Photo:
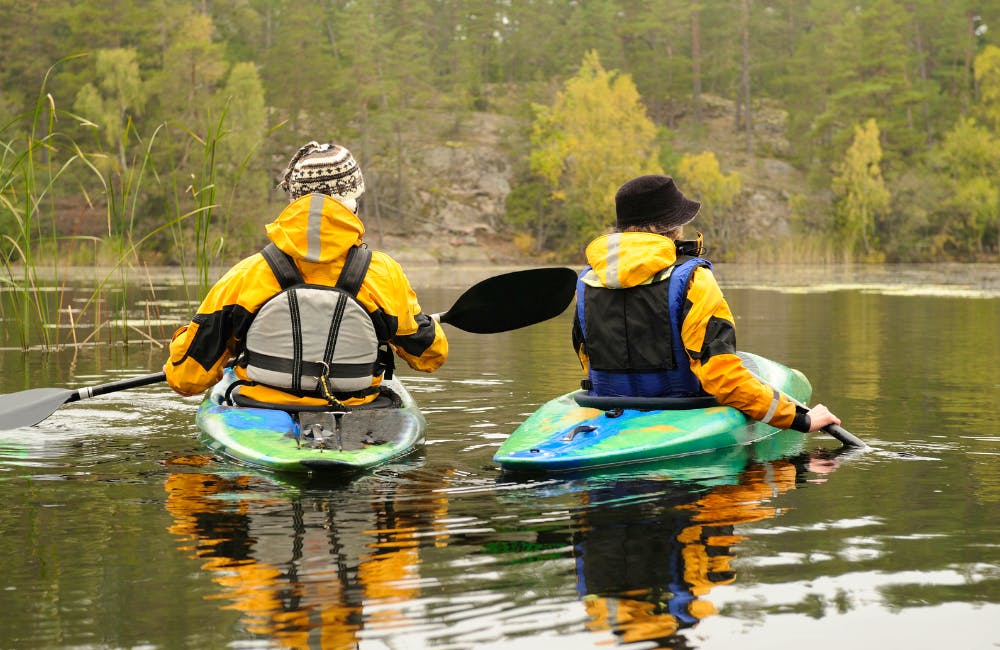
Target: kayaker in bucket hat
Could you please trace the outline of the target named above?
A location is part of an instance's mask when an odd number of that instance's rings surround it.
[[[394,355],[400,357],[414,370],[432,372],[447,359],[448,343],[440,324],[422,311],[402,267],[385,252],[369,251],[363,241],[365,226],[357,212],[366,186],[360,169],[350,150],[340,145],[309,142],[296,151],[276,187],[286,192],[290,202],[265,229],[271,245],[237,263],[210,290],[191,322],[174,333],[164,368],[169,385],[183,396],[201,393],[221,379],[225,367],[237,358],[235,373],[240,380],[239,395],[250,403],[319,407],[335,402],[346,405],[364,404],[377,399],[382,378],[391,376]],[[251,328],[263,305],[284,289],[274,265],[310,285],[336,286],[342,275],[353,275],[352,299],[361,304],[352,326],[362,325],[365,331],[332,328],[329,318],[302,318],[296,336],[324,343],[312,368],[328,369],[331,355],[362,346],[373,350],[364,360],[339,359],[340,366],[356,373],[346,381],[332,372],[330,378],[304,377],[309,373],[287,370],[302,366],[302,350],[293,351],[297,358],[287,360],[285,348],[292,349],[292,332],[273,327],[261,332],[257,348],[252,348]],[[349,345],[337,346],[327,337],[350,336]],[[326,290],[307,295],[330,295],[336,293]]]
[[[720,404],[735,407],[751,418],[784,429],[812,432],[831,424],[839,425],[841,420],[820,403],[806,413],[796,413],[796,405],[777,390],[759,380],[736,354],[734,317],[711,270],[711,263],[702,257],[701,232],[695,241],[682,241],[684,227],[696,218],[701,203],[685,197],[671,176],[643,175],[625,182],[615,193],[616,225],[612,232],[595,238],[586,248],[587,266],[579,277],[572,339],[586,376],[583,385],[592,395],[636,397],[679,397],[714,396]]]

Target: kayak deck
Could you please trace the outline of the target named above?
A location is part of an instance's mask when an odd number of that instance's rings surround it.
[[[401,407],[373,408],[358,408],[342,413],[325,412],[304,414],[302,424],[288,412],[275,409],[230,406],[223,403],[226,388],[234,378],[228,370],[226,377],[213,389],[200,406],[195,419],[204,443],[213,451],[254,466],[281,472],[345,473],[364,470],[410,453],[423,443],[426,423],[413,398],[398,380],[387,380],[383,383],[401,398]]]
[[[576,393],[567,393],[544,404],[519,426],[499,448],[493,459],[505,470],[519,472],[562,472],[645,462],[685,456],[754,443],[777,433],[779,429],[749,419],[735,408],[716,405],[692,408],[650,410],[648,402],[635,404],[639,408],[612,408],[608,410],[579,405]],[[811,386],[803,373],[756,355],[740,353],[746,365],[766,382],[802,402],[807,402],[811,395]]]

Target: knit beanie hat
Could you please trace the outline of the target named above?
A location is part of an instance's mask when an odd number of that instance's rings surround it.
[[[664,230],[680,227],[692,221],[700,208],[701,203],[686,198],[680,191],[671,177],[660,175],[643,175],[628,181],[619,188],[615,196],[617,228],[622,231],[629,227],[655,224]]]
[[[322,144],[312,141],[300,148],[292,158],[277,187],[287,192],[291,201],[310,193],[320,193],[340,199],[352,205],[362,196],[365,190],[364,180],[357,163],[348,149],[336,144]]]

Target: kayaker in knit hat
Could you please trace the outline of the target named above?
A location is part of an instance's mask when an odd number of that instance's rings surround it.
[[[580,275],[573,341],[586,375],[583,386],[596,396],[675,397],[714,396],[720,404],[735,407],[752,418],[786,430],[813,431],[841,421],[821,404],[804,413],[797,413],[795,404],[778,391],[757,379],[737,356],[734,318],[711,270],[712,264],[702,256],[701,232],[695,241],[682,241],[684,227],[696,217],[701,204],[684,196],[672,177],[661,175],[642,175],[623,184],[615,194],[616,226],[612,232],[598,237],[585,248],[588,265]]]
[[[195,395],[213,386],[222,377],[225,366],[236,359],[235,373],[242,383],[237,392],[246,404],[256,403],[316,407],[333,404],[358,405],[378,399],[383,377],[391,376],[394,353],[415,370],[430,372],[442,366],[448,355],[448,342],[440,325],[423,312],[401,266],[385,252],[369,251],[363,241],[365,227],[357,212],[366,187],[359,165],[348,149],[338,144],[312,142],[303,145],[292,157],[277,186],[288,194],[290,202],[265,229],[271,244],[234,265],[210,290],[191,322],[174,333],[164,370],[171,388],[184,395]],[[356,299],[368,317],[352,323],[364,327],[331,327],[331,317],[302,319],[296,336],[323,342],[319,350],[305,350],[305,354],[317,354],[311,376],[307,367],[298,372],[289,368],[303,366],[300,359],[283,360],[286,346],[291,351],[292,332],[263,326],[264,318],[251,330],[257,313],[268,300],[283,290],[278,277],[280,270],[311,285],[336,286],[341,276],[357,279]],[[356,348],[379,350],[361,360],[335,359],[345,370],[370,369],[347,381],[317,374],[332,363],[329,355]],[[347,336],[350,344],[337,347],[326,340],[331,330],[341,337]],[[322,312],[321,297],[311,307]]]

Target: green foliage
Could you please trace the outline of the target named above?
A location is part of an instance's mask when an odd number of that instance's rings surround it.
[[[693,102],[695,91],[736,100],[741,70],[741,13],[732,1],[602,0],[591,2],[497,2],[493,0],[354,0],[350,2],[295,3],[288,0],[145,0],[98,2],[58,0],[26,4],[0,0],[5,16],[0,25],[0,127],[14,152],[24,152],[31,122],[14,118],[34,113],[42,83],[51,105],[72,106],[75,116],[54,128],[87,152],[63,168],[75,152],[61,143],[36,149],[37,157],[60,172],[60,182],[44,192],[49,210],[57,201],[63,212],[108,209],[108,225],[79,234],[109,238],[108,247],[122,252],[169,220],[180,219],[182,232],[145,239],[145,254],[159,261],[189,263],[192,256],[225,251],[220,243],[258,234],[274,178],[293,149],[309,139],[334,139],[349,145],[365,167],[373,213],[405,222],[419,179],[412,163],[435,138],[422,115],[447,113],[460,125],[469,111],[484,109],[535,122],[534,178],[515,182],[509,223],[529,224],[540,250],[576,250],[580,240],[609,223],[612,188],[638,170],[676,169],[683,154],[711,148],[725,167],[740,168],[746,186],[758,182],[749,166],[711,137],[725,116],[713,113],[719,102]],[[879,167],[886,187],[893,188],[891,205],[858,230],[857,246],[912,260],[913,256],[989,254],[996,249],[988,192],[976,170],[969,179],[953,179],[957,156],[974,155],[972,142],[960,154],[945,140],[964,139],[958,119],[975,116],[981,134],[995,139],[1000,131],[1000,51],[996,41],[999,0],[972,3],[931,0],[776,0],[751,4],[748,25],[751,104],[778,103],[788,114],[787,143],[776,149],[814,182],[796,189],[808,207],[793,225],[812,230],[826,228],[831,204],[826,194],[855,138],[855,124],[876,119],[882,151]],[[628,140],[636,126],[594,98],[603,91],[650,121],[637,142]],[[520,155],[513,166],[526,168],[530,136],[518,134],[503,146]],[[215,212],[195,254],[192,214]],[[52,218],[32,222],[36,232],[67,234],[75,231]],[[932,209],[921,202],[931,186],[946,187]],[[580,69],[584,56],[617,72]],[[543,179],[551,197],[540,206],[535,191]],[[0,220],[5,234],[16,230],[9,210]],[[604,177],[593,151],[606,156]],[[964,216],[948,220],[943,208]],[[531,103],[547,107],[534,116]],[[836,224],[848,228],[842,210]]]
[[[44,79],[33,111],[19,115],[2,126],[0,145],[0,223],[5,227],[0,233],[0,264],[5,272],[4,283],[13,286],[12,310],[16,313],[10,318],[22,347],[27,346],[32,328],[41,328],[43,343],[48,344],[50,333],[43,327],[53,320],[48,303],[42,299],[36,257],[37,250],[44,246],[54,246],[57,236],[50,221],[55,217],[51,197],[71,166],[88,165],[85,155],[59,127],[60,119],[72,124],[76,117],[55,105],[47,91],[50,70]],[[69,152],[61,156],[60,151]]]
[[[146,100],[147,92],[141,78],[135,49],[99,49],[95,56],[95,83],[87,82],[78,91],[74,108],[77,113],[89,116],[96,124],[101,133],[104,144],[124,155],[122,144],[124,130],[131,119],[142,112]]]
[[[933,160],[938,180],[947,191],[938,216],[940,228],[935,239],[935,250],[941,253],[966,255],[981,253],[988,249],[1000,250],[1000,201],[998,195],[997,179],[1000,174],[1000,137],[981,127],[972,118],[960,121],[935,151]]]
[[[715,250],[725,251],[727,243],[732,243],[729,215],[734,203],[742,188],[742,180],[739,174],[735,172],[727,174],[722,173],[717,157],[711,151],[683,156],[677,167],[677,179],[685,195],[700,201],[702,205],[696,221],[693,226],[704,234]]]
[[[526,180],[514,186],[506,198],[506,222],[517,231],[530,234],[532,243],[531,252],[535,254],[541,252],[543,243],[555,238],[550,228],[555,225],[555,220],[541,217],[554,208],[550,203],[550,193],[545,183],[536,177]]]
[[[177,24],[164,56],[164,63],[156,78],[156,87],[161,111],[175,123],[204,132],[213,121],[210,112],[214,93],[226,70],[223,47],[213,40],[214,25],[209,15],[190,13]]]
[[[255,64],[241,61],[232,67],[224,88],[215,100],[224,102],[216,108],[218,114],[225,116],[223,130],[216,147],[215,166],[216,181],[222,189],[223,209],[225,216],[222,230],[237,239],[237,250],[244,250],[243,241],[245,235],[259,226],[259,207],[267,201],[269,182],[263,151],[263,144],[268,133],[267,122],[268,118],[263,85]]]
[[[975,60],[975,77],[979,93],[977,105],[977,112],[987,124],[996,132],[1000,132],[1000,47],[988,44],[977,56]]]
[[[875,235],[879,220],[889,212],[890,196],[881,172],[882,149],[879,141],[880,131],[874,119],[870,119],[862,126],[856,126],[854,139],[842,162],[837,165],[832,187],[837,197],[837,212],[836,231],[848,247],[859,247],[864,254],[870,254],[878,245]]]
[[[539,218],[557,223],[556,230],[566,231],[566,245],[577,246],[613,221],[615,190],[626,180],[639,174],[660,172],[656,127],[648,117],[630,76],[603,69],[596,51],[591,51],[586,55],[577,75],[567,80],[564,89],[558,93],[552,106],[537,106],[531,139],[533,147],[530,157],[531,170],[548,188],[554,205]]]

